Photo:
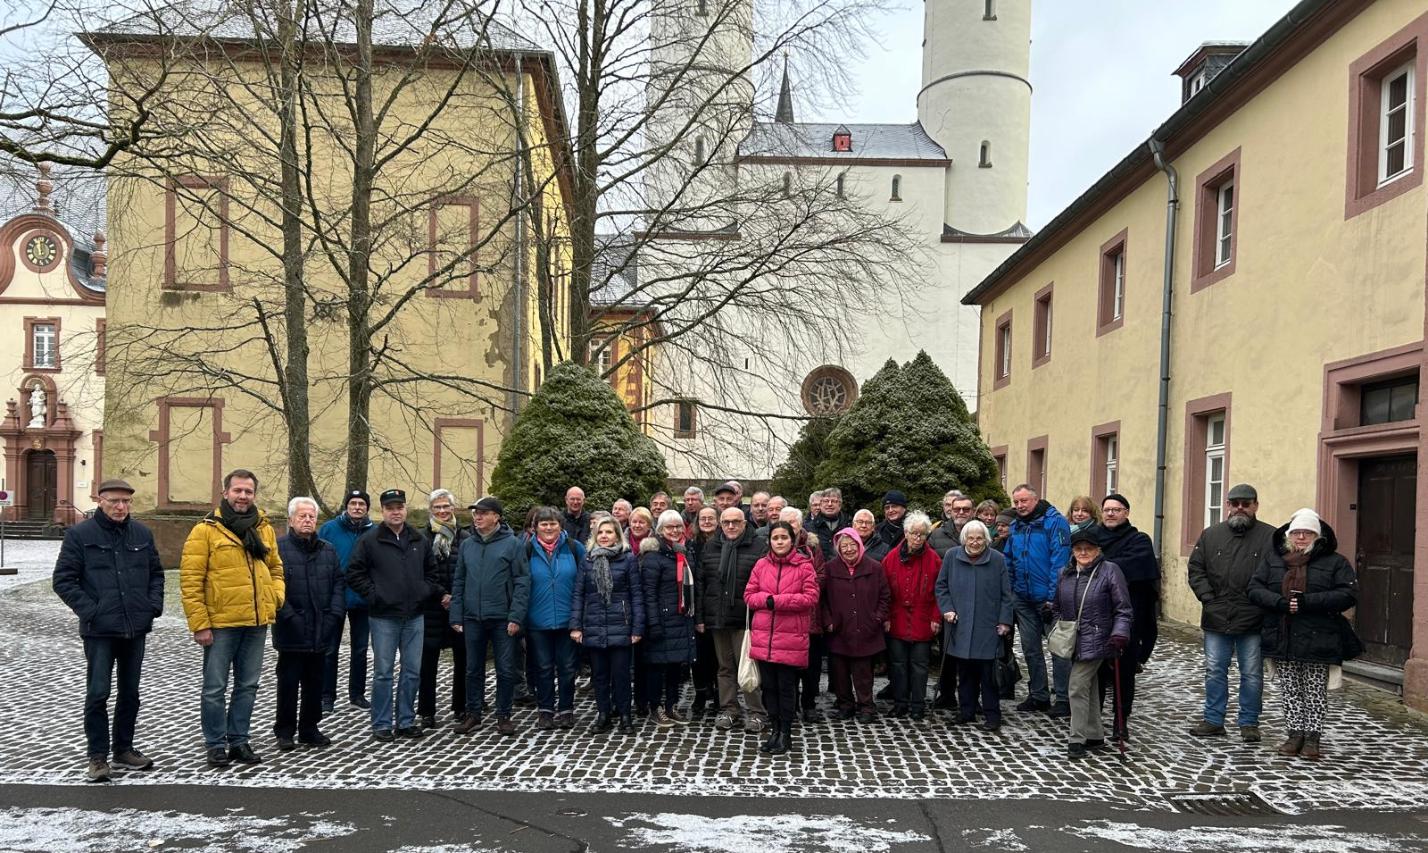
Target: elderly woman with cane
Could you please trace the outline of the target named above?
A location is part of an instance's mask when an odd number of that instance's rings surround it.
[[[1119,567],[1102,556],[1096,526],[1075,531],[1071,536],[1072,562],[1061,572],[1053,601],[1053,613],[1057,622],[1051,634],[1052,652],[1072,661],[1068,690],[1071,719],[1068,754],[1072,759],[1086,758],[1089,749],[1104,748],[1105,740],[1098,694],[1098,673],[1105,660],[1117,658],[1129,643],[1133,612],[1126,583]],[[1062,637],[1070,640],[1063,646]]]

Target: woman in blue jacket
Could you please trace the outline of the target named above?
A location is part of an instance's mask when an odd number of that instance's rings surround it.
[[[632,651],[645,632],[645,615],[642,579],[635,556],[630,551],[623,531],[617,521],[607,515],[595,523],[586,558],[582,561],[573,592],[569,627],[571,639],[585,647],[590,657],[598,714],[591,733],[607,733],[612,727],[612,713],[619,713],[621,734],[634,734],[634,726],[631,711]]]
[[[576,650],[568,629],[571,619],[571,604],[579,568],[585,559],[585,547],[565,534],[560,512],[553,507],[541,506],[533,514],[534,535],[525,543],[531,585],[526,627],[529,650],[532,659],[538,710],[536,729],[574,728],[573,706],[576,669]]]

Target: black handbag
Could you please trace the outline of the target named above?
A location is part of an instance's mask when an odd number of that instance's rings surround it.
[[[1357,635],[1347,618],[1339,613],[1336,617],[1340,638],[1340,644],[1342,660],[1349,661],[1361,656],[1365,650],[1362,642]]]

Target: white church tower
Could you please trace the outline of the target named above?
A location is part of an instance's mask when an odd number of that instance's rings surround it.
[[[1026,216],[1031,94],[1029,79],[1031,0],[925,0],[922,88],[917,97],[917,117],[926,131],[944,150],[953,163],[948,171],[945,198],[945,222],[956,232],[974,235],[997,234],[1024,222]]]

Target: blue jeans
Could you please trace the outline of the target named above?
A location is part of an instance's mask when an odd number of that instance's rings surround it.
[[[424,634],[424,616],[419,614],[406,620],[373,616],[369,619],[373,660],[371,721],[374,731],[393,730],[393,678],[398,652],[401,659],[401,672],[397,690],[395,719],[397,728],[409,728],[415,725],[415,704],[419,683]]]
[[[576,669],[575,643],[570,638],[568,629],[532,630],[527,635],[528,652],[535,668],[535,677],[532,685],[537,693],[537,706],[540,711],[565,713],[573,710],[574,684]]]
[[[366,699],[367,659],[370,633],[369,614],[366,609],[346,611],[346,618],[350,627],[350,654],[348,688],[349,700]],[[324,702],[335,703],[338,674],[338,648],[333,648],[327,656],[322,698]]]
[[[465,620],[463,629],[466,646],[466,704],[468,713],[479,714],[484,702],[487,645],[491,645],[496,671],[496,717],[510,718],[518,674],[515,655],[516,638],[507,633],[508,622],[503,619]]]
[[[260,676],[268,626],[212,628],[213,642],[203,651],[203,679],[201,705],[201,723],[205,744],[208,749],[226,746],[235,746],[248,742],[250,722]],[[224,707],[230,672],[233,678],[232,694]]]
[[[133,638],[103,637],[83,637],[83,643],[87,661],[87,680],[84,710],[84,723],[88,755],[107,757],[111,747],[110,724],[107,708],[114,672],[117,667],[118,695],[114,706],[112,751],[117,755],[132,749],[139,703],[139,685],[147,635],[142,634]]]
[[[1240,675],[1240,684],[1238,702],[1238,726],[1257,726],[1262,707],[1263,681],[1263,667],[1260,633],[1226,634],[1204,631],[1205,668],[1205,688],[1204,721],[1223,726],[1228,704],[1228,673],[1231,656],[1237,656]]]
[[[1052,656],[1052,682],[1048,691],[1046,660],[1044,648],[1045,633],[1049,630],[1042,618],[1041,605],[1016,597],[1013,602],[1018,636],[1021,640],[1023,655],[1027,666],[1028,698],[1040,702],[1050,701],[1053,693],[1057,703],[1066,703],[1068,699],[1068,690],[1071,662]]]

